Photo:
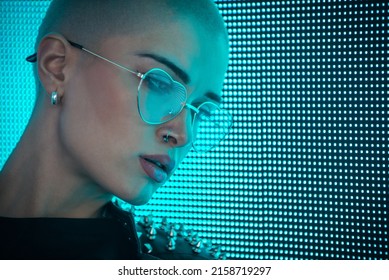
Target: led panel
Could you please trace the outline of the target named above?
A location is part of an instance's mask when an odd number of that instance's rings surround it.
[[[224,89],[224,107],[234,115],[234,125],[231,133],[218,149],[208,154],[190,153],[172,179],[157,192],[149,204],[135,209],[138,217],[152,213],[157,221],[167,216],[174,223],[181,223],[200,232],[203,237],[221,246],[229,258],[236,259],[389,259],[388,220],[389,82],[389,4],[384,1],[297,1],[217,1],[228,28],[231,40],[230,66]],[[49,1],[1,1],[1,24],[0,166],[2,166],[22,132],[34,103],[34,86],[30,67],[23,58],[31,53],[37,28]]]

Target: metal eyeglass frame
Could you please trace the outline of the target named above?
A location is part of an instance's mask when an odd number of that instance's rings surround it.
[[[144,77],[147,73],[155,69],[163,72],[173,81],[182,86],[185,91],[185,102],[179,111],[175,115],[174,117],[165,121],[157,122],[150,122],[144,119],[141,112],[139,105],[139,96],[138,99],[138,112],[141,118],[145,123],[153,125],[159,125],[170,121],[179,116],[183,109],[187,108],[194,111],[196,113],[193,117],[193,123],[197,115],[201,110],[197,109],[205,104],[210,103],[219,109],[219,110],[224,111],[218,106],[215,103],[207,101],[200,104],[197,108],[194,106],[186,102],[187,96],[187,91],[185,86],[180,83],[176,81],[165,71],[159,68],[153,68],[149,70],[145,73],[137,72],[117,63],[106,58],[86,48],[79,44],[72,41],[66,39],[70,45],[76,48],[86,52],[111,64],[136,76],[141,80],[138,86],[138,97],[139,95],[139,88]],[[25,58],[29,62],[37,62],[37,52]],[[220,143],[228,133],[227,133],[220,138],[218,143]],[[213,149],[217,145],[213,145],[215,146],[210,147],[208,151]],[[232,116],[230,125],[228,129],[232,127]],[[197,152],[197,150],[194,146],[194,142],[192,142],[192,146]]]

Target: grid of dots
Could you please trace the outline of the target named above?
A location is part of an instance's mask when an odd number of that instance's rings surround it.
[[[0,1],[0,53],[1,57],[0,62],[0,146],[0,167],[1,169],[10,153],[19,139],[26,125],[32,110],[35,100],[35,87],[31,65],[24,60],[34,49],[34,39],[37,34],[39,24],[44,15],[48,5],[49,1],[30,1],[27,3],[23,1]]]
[[[297,1],[216,1],[228,26],[231,40],[230,66],[224,89],[224,107],[234,115],[234,125],[231,133],[214,152],[207,154],[190,153],[167,185],[159,190],[149,204],[137,208],[136,213],[139,217],[152,213],[157,221],[167,216],[172,223],[183,223],[199,232],[202,236],[221,246],[231,259],[389,259],[389,188],[388,190],[389,114],[389,4],[383,1]],[[0,123],[1,165],[15,143],[31,107],[26,96],[19,97],[20,92],[33,92],[33,83],[25,82],[31,73],[22,60],[32,48],[36,27],[48,2],[30,1],[28,5],[19,1],[1,1],[1,14],[7,13],[6,19],[1,18],[2,34],[7,34],[1,41],[2,66]]]

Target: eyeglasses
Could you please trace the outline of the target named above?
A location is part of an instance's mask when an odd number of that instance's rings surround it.
[[[138,87],[137,102],[138,111],[141,118],[146,124],[157,125],[165,123],[177,117],[185,107],[192,111],[192,122],[193,136],[192,145],[195,151],[200,152],[207,152],[218,146],[228,133],[232,125],[232,117],[227,111],[222,109],[213,102],[204,102],[196,107],[187,103],[187,91],[184,85],[176,81],[164,70],[157,68],[153,68],[145,73],[141,73],[130,69],[119,64],[91,51],[76,43],[69,41],[72,46],[88,53],[134,75],[140,79]],[[26,58],[28,62],[35,62],[38,55],[34,54]]]

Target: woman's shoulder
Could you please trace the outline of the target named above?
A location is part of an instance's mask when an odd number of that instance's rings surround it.
[[[121,219],[123,223],[134,223],[142,254],[146,258],[153,258],[178,260],[182,259],[191,260],[225,259],[225,255],[221,251],[219,246],[214,246],[205,240],[201,238],[200,234],[192,230],[188,229],[182,224],[178,225],[179,224],[170,223],[167,218],[163,218],[159,223],[155,221],[153,215],[149,215],[141,217],[134,215],[134,208],[127,204],[116,201],[114,203],[115,207],[119,208],[123,215],[128,216],[129,221],[125,222],[123,218]]]

